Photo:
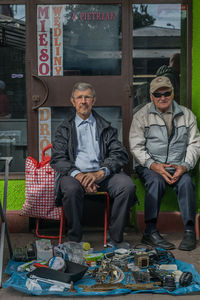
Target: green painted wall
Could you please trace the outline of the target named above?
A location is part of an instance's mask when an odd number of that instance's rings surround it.
[[[200,1],[198,0],[193,0],[193,38],[192,59],[192,109],[195,114],[196,114],[199,128],[200,128],[200,90],[199,92],[200,86]]]
[[[25,180],[9,180],[8,183],[7,202],[7,210],[20,210],[24,202],[25,198]],[[3,199],[4,181],[2,180],[0,180],[0,199]]]
[[[192,59],[192,110],[195,114],[197,116],[197,120],[199,129],[200,129],[200,94],[199,90],[200,86],[200,1],[198,0],[193,0],[193,38]],[[199,169],[197,165],[197,170],[195,178],[196,189],[198,208],[199,213],[200,211],[200,186],[199,173]]]

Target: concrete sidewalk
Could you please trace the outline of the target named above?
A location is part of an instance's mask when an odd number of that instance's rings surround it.
[[[176,259],[192,264],[193,264],[198,273],[200,273],[200,243],[198,240],[197,244],[197,248],[194,250],[189,252],[181,251],[177,249],[173,250],[172,251]],[[93,229],[89,228],[85,231],[83,239],[85,241],[89,241],[96,251],[103,249],[103,231],[99,229]],[[130,294],[118,296],[107,296],[111,298],[129,300],[129,299],[140,300],[154,300],[174,298],[175,296],[159,294],[143,293],[139,294],[130,295]],[[36,299],[35,296],[30,296],[26,294],[21,293],[11,288],[2,288],[0,291],[0,300],[8,300],[12,299],[16,300],[27,299]],[[28,243],[36,240],[36,236],[31,233],[22,233],[14,234],[10,234],[13,247],[19,246],[24,247]],[[125,235],[125,239],[130,243],[133,248],[136,244],[140,243],[142,233],[137,232],[133,229],[127,228]],[[171,233],[162,235],[169,241],[174,243],[177,248],[182,239],[182,233]],[[192,294],[181,296],[176,296],[180,300],[184,299],[185,300],[189,299],[195,300],[199,299],[200,292],[197,294]],[[9,254],[6,241],[5,240],[6,247],[4,253],[4,270],[9,260]],[[60,299],[60,297],[51,295],[53,296],[42,296],[46,299]],[[3,282],[5,282],[10,276],[3,274]],[[77,298],[88,299],[92,299],[89,297],[75,297]],[[97,297],[92,297],[92,298],[97,299],[103,299],[99,296]],[[57,240],[53,240],[53,244],[57,245]],[[65,241],[64,237],[62,242]]]

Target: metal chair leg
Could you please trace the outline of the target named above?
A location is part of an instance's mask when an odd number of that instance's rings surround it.
[[[39,233],[39,224],[40,220],[38,217],[36,220],[36,229],[35,233],[37,237],[41,238],[54,239],[59,239],[59,244],[61,244],[62,240],[63,227],[64,219],[64,211],[62,206],[61,216],[59,222],[60,220],[59,230],[59,234],[54,236],[50,235],[46,235],[42,234]]]
[[[107,247],[107,234],[109,223],[109,206],[110,198],[108,193],[106,191],[105,193],[106,197],[105,202],[105,206],[104,221],[104,247]]]
[[[107,234],[109,223],[109,209],[110,201],[110,197],[108,192],[100,191],[99,191],[95,193],[88,193],[88,195],[103,195],[105,196],[105,200],[104,217],[104,247],[107,247]]]

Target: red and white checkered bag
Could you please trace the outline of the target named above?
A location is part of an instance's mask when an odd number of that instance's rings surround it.
[[[25,201],[19,215],[37,218],[57,220],[60,220],[61,214],[61,207],[56,207],[55,202],[54,193],[55,171],[49,164],[50,160],[50,156],[45,156],[45,152],[53,146],[51,144],[43,149],[42,154],[42,161],[40,162],[36,161],[35,159],[30,156],[27,157],[25,165],[26,169],[25,197]]]

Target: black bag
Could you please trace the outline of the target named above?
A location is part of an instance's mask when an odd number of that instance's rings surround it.
[[[70,261],[66,261],[66,268],[65,272],[58,271],[50,268],[40,267],[28,273],[27,275],[30,279],[32,276],[32,275],[36,276],[39,278],[48,279],[65,283],[70,283],[71,281],[75,282],[81,279],[89,267],[82,265]]]

